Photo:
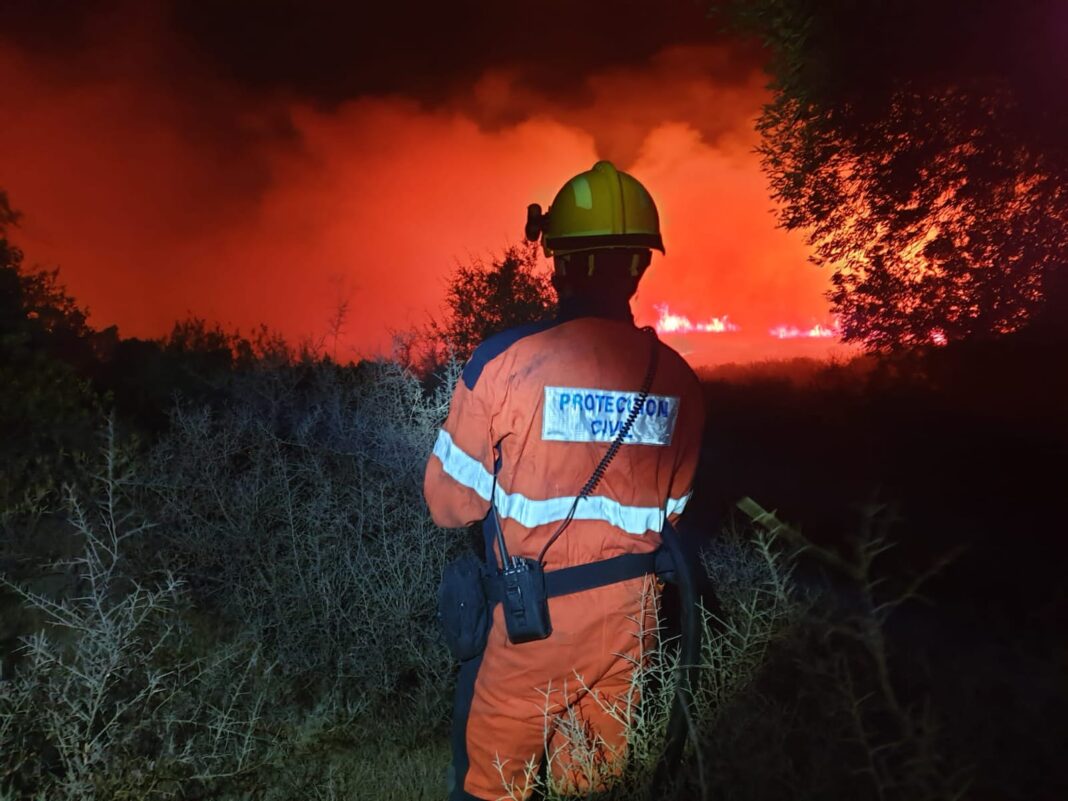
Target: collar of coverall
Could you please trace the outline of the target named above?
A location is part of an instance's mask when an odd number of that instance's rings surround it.
[[[572,296],[559,300],[556,318],[561,322],[582,317],[596,317],[616,320],[633,324],[634,320],[628,301],[621,305],[607,303],[597,297]]]

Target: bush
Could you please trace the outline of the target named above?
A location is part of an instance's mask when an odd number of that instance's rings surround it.
[[[0,792],[12,797],[161,798],[177,793],[206,798],[436,798],[447,756],[445,728],[453,669],[435,622],[435,589],[443,566],[463,539],[431,525],[422,497],[422,471],[457,377],[456,364],[431,394],[395,363],[366,363],[354,368],[308,359],[252,360],[211,404],[181,401],[159,443],[128,461],[111,431],[91,501],[71,488],[65,509],[78,550],[63,566],[69,584],[50,591],[6,580],[36,624],[0,682]],[[885,548],[888,517],[873,509],[850,549],[817,546],[749,501],[746,516],[709,544],[703,562],[717,593],[704,616],[704,645],[687,711],[688,751],[671,787],[652,785],[679,685],[678,649],[652,620],[653,647],[635,671],[632,695],[611,710],[629,725],[628,757],[619,776],[575,719],[547,721],[572,737],[573,760],[604,799],[946,799],[959,796],[967,782],[944,760],[935,721],[903,686],[886,631],[890,614],[915,595],[916,583],[890,595],[872,565]],[[568,787],[542,786],[548,799],[563,798]]]
[[[244,627],[284,673],[314,692],[338,692],[355,711],[377,708],[385,700],[426,720],[440,721],[446,705],[450,661],[436,634],[436,587],[444,564],[456,548],[455,538],[432,526],[422,499],[422,470],[448,406],[446,389],[427,397],[414,377],[391,363],[363,364],[355,370],[323,362],[306,362],[252,373],[237,379],[233,401],[218,409],[176,407],[171,430],[153,451],[147,486],[162,525],[161,556],[188,578],[198,604]],[[456,369],[445,384],[451,389]]]
[[[67,515],[84,550],[65,566],[70,578],[50,593],[4,581],[36,617],[36,628],[0,685],[0,795],[27,796],[35,792],[62,799],[172,797],[176,791],[197,797],[433,798],[441,787],[447,748],[442,728],[452,667],[434,620],[437,581],[456,540],[432,526],[421,500],[421,469],[447,405],[447,395],[424,396],[416,380],[392,364],[363,365],[356,370],[305,361],[243,375],[237,401],[218,409],[177,407],[172,432],[136,463],[126,463],[111,440],[92,503],[69,491]],[[147,510],[164,514],[162,526],[139,525],[134,516]]]
[[[840,798],[893,800],[962,798],[969,783],[965,771],[944,759],[944,746],[933,711],[922,694],[906,702],[902,678],[895,674],[887,630],[890,615],[917,597],[918,588],[952,559],[948,556],[895,590],[888,576],[876,574],[873,564],[891,545],[887,535],[895,519],[883,506],[866,508],[859,530],[844,552],[818,545],[746,497],[738,505],[757,534],[756,551],[765,555],[771,578],[761,581],[744,568],[727,568],[715,548],[705,558],[723,604],[722,632],[750,632],[755,616],[743,593],[762,586],[791,600],[789,635],[774,643],[757,678],[723,703],[713,696],[706,705],[716,713],[702,729],[702,751],[708,755],[708,770],[719,786],[716,796],[730,800]],[[725,600],[741,591],[743,602]],[[775,543],[779,557],[764,543]]]
[[[79,370],[92,356],[84,313],[58,282],[58,271],[30,273],[23,268],[23,253],[6,239],[8,227],[17,223],[18,215],[10,209],[5,194],[0,190],[0,465],[0,525],[19,513],[35,513],[57,501],[61,485],[75,476],[78,461],[93,449],[92,435],[100,410],[100,402]]]
[[[443,325],[435,326],[438,335],[456,348],[458,357],[465,361],[479,344],[494,334],[512,327],[547,318],[555,308],[556,296],[546,269],[540,262],[537,243],[525,243],[509,247],[489,265],[477,258],[470,264],[458,264],[449,279],[446,291],[446,304],[448,315]]]
[[[0,578],[43,618],[43,628],[26,638],[12,675],[0,679],[0,792],[15,796],[77,800],[103,798],[161,798],[183,787],[208,784],[250,771],[271,752],[272,739],[259,730],[269,671],[255,647],[235,643],[202,657],[189,654],[190,632],[182,614],[181,581],[162,572],[150,586],[131,579],[126,559],[127,541],[143,536],[148,524],[137,523],[125,502],[130,479],[112,436],[108,441],[102,473],[96,477],[96,497],[86,502],[68,487],[66,501],[69,519],[84,550],[67,564],[76,589],[52,596]]]
[[[450,358],[466,362],[478,345],[496,333],[521,325],[549,318],[555,312],[557,297],[550,278],[551,271],[540,259],[538,245],[533,242],[510,246],[488,264],[478,257],[467,263],[457,263],[447,280],[443,320],[433,319],[425,326],[394,333],[394,359],[423,376],[433,376]]]

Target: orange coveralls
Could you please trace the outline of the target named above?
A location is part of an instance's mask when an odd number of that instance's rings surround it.
[[[509,554],[534,558],[559,524],[619,430],[641,388],[650,358],[652,337],[625,321],[595,317],[579,317],[519,327],[490,338],[476,350],[455,390],[450,411],[427,465],[423,490],[435,524],[461,528],[488,517],[496,444],[501,458],[495,498]],[[648,578],[638,578],[548,600],[553,632],[547,639],[515,645],[507,639],[501,605],[496,604],[485,653],[461,665],[453,718],[452,799],[493,799],[524,796],[524,765],[556,747],[550,716],[570,707],[611,748],[622,747],[622,724],[606,713],[591,691],[604,700],[627,693],[634,659],[643,649],[636,623],[648,612]],[[546,571],[658,548],[665,516],[674,522],[689,500],[704,422],[703,396],[694,372],[674,350],[659,342],[658,365],[649,398],[594,494],[580,501],[573,521],[544,557]],[[568,764],[564,755],[555,767]]]

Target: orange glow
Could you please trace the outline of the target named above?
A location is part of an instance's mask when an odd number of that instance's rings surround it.
[[[189,64],[178,79],[160,67],[156,48],[146,46],[116,59],[113,43],[107,41],[59,66],[10,47],[0,48],[0,107],[0,183],[25,218],[14,234],[31,264],[58,265],[67,288],[90,310],[94,327],[118,324],[123,336],[158,337],[190,313],[246,331],[263,322],[293,341],[320,339],[340,301],[350,303],[337,351],[341,358],[389,353],[391,335],[440,313],[447,276],[455,262],[499,252],[521,239],[527,203],[549,204],[562,182],[606,157],[644,182],[659,203],[667,256],[656,255],[632,305],[639,325],[656,322],[667,310],[694,331],[766,331],[786,320],[826,318],[828,276],[809,264],[802,238],[776,228],[751,126],[765,96],[761,74],[742,85],[720,86],[711,78],[712,48],[674,48],[641,69],[615,70],[589,80],[586,106],[562,110],[554,98],[522,95],[520,82],[507,74],[486,75],[472,92],[434,109],[399,97],[361,98],[324,110],[284,96],[255,96]],[[744,358],[784,356],[781,341],[762,334]],[[525,111],[518,122],[489,126],[493,104],[507,102]],[[142,32],[126,41],[152,41]]]

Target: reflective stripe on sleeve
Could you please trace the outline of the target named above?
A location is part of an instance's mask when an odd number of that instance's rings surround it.
[[[448,432],[443,429],[439,431],[432,454],[437,457],[442,464],[444,472],[459,483],[473,490],[485,500],[489,500],[494,478],[478,460],[468,454],[455,444]]]
[[[587,497],[579,503],[574,516],[575,520],[599,520],[604,521],[628,533],[641,535],[650,530],[661,531],[666,515],[682,513],[691,496],[691,492],[680,498],[669,498],[664,508],[656,507],[627,506],[605,496],[595,495]],[[577,496],[565,496],[543,499],[531,499],[519,493],[508,493],[498,483],[495,496],[496,507],[501,516],[515,520],[523,526],[531,528],[564,519]],[[444,472],[460,484],[469,488],[488,501],[493,484],[493,476],[482,464],[455,444],[448,432],[440,430],[432,453],[441,461]]]

